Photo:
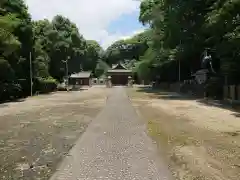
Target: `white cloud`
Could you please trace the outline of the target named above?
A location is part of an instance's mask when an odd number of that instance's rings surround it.
[[[124,35],[120,33],[117,32],[113,34],[109,34],[106,30],[103,30],[101,35],[99,37],[104,41],[101,43],[103,47],[104,48],[106,49],[109,46],[114,42],[117,40],[123,39],[127,39],[133,36],[134,35],[135,35],[144,31],[144,29],[140,29],[138,30],[134,30],[126,35]]]
[[[139,34],[140,33],[144,32],[145,29],[144,28],[136,30],[132,32],[130,32],[132,33],[126,36],[121,37],[121,39],[128,39],[135,35]]]
[[[36,20],[47,18],[48,19],[52,19],[56,14],[60,14],[65,16],[75,23],[76,23],[79,28],[80,33],[82,33],[86,39],[94,39],[100,42],[105,49],[109,45],[116,40],[126,37],[120,33],[109,33],[107,30],[108,25],[119,17],[124,14],[129,14],[133,12],[138,11],[140,2],[135,0],[67,0],[48,0],[43,2],[43,0],[25,0],[28,6],[33,19]],[[130,36],[135,33],[136,30],[132,30],[134,31],[130,33],[127,36]]]

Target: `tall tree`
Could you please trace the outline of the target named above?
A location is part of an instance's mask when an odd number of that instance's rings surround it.
[[[99,44],[99,43],[93,40],[87,40],[86,43],[86,56],[83,60],[82,64],[83,68],[83,70],[89,70],[94,71],[98,62],[100,59],[100,54],[103,50]]]
[[[148,48],[148,44],[150,40],[149,31],[145,31],[145,32],[137,34],[137,35],[131,38],[114,42],[111,46],[108,47],[104,54],[104,59],[109,65],[117,63],[121,61],[123,62],[131,60],[137,60],[137,62],[140,58]]]
[[[74,23],[73,23],[68,19],[62,16],[59,16],[59,15],[54,18],[52,22],[52,26],[53,28],[49,31],[48,32],[49,48],[48,53],[49,51],[50,63],[50,74],[55,78],[59,80],[61,80],[65,73],[65,68],[66,66],[64,62],[68,61],[69,69],[69,73],[77,72],[80,71],[81,67],[81,59],[83,59],[86,52],[86,40],[82,37],[84,36],[80,35],[78,29]]]
[[[7,58],[14,69],[16,74],[18,78],[29,79],[29,55],[32,50],[33,44],[33,38],[32,25],[31,18],[28,12],[28,10],[23,0],[13,0],[9,1],[4,1],[2,5],[2,7],[4,10],[3,15],[14,14],[15,17],[19,19],[19,23],[17,23],[13,31],[13,33],[17,38],[21,44],[21,47],[17,50],[10,54]]]

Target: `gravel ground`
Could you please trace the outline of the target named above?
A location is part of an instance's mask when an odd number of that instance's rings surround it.
[[[145,123],[139,119],[126,94],[124,88],[119,87],[111,88],[111,92],[108,97],[106,106],[97,117],[89,126],[84,134],[83,134],[69,154],[61,164],[51,180],[95,180],[105,179],[117,180],[169,180],[171,177],[167,167],[165,166],[164,161],[157,153],[157,147],[147,135]]]
[[[19,102],[14,102],[2,104],[0,106],[0,180],[48,180],[56,169],[59,162],[67,155],[69,151],[74,145],[76,141],[85,130],[93,118],[95,118],[105,104],[108,91],[104,88],[92,88],[88,90],[72,92],[61,92],[48,95],[42,95],[28,98]]]
[[[238,114],[226,109],[210,106],[200,103],[201,101],[186,98],[176,93],[140,88],[136,88],[128,90],[128,93],[135,108],[139,114],[145,121],[148,125],[148,133],[159,146],[159,154],[167,158],[173,175],[179,180],[239,180],[240,174],[240,120]]]

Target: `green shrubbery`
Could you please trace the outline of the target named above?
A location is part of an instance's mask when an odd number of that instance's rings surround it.
[[[20,85],[15,83],[0,83],[0,101],[12,100],[15,99],[23,97],[22,89]]]
[[[47,77],[49,78],[39,78],[37,79],[35,87],[37,92],[42,93],[49,93],[55,91],[56,91],[58,83],[57,80],[56,80],[51,77]]]
[[[27,97],[30,93],[30,86],[28,86],[27,80],[23,79],[25,80],[19,80],[19,82],[18,83],[14,82],[5,82],[0,83],[0,101],[14,100],[15,99]],[[57,80],[56,80],[51,77],[47,77],[49,78],[38,78],[33,80],[33,94],[37,93],[49,93],[55,91],[57,88],[58,83]]]

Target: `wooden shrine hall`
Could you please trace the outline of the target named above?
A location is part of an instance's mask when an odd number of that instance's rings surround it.
[[[124,85],[124,86],[128,85],[129,80],[132,79],[132,70],[127,69],[123,64],[119,63],[117,64],[112,66],[112,68],[107,71],[107,77],[110,78],[111,82],[111,83],[113,86],[120,85]]]

